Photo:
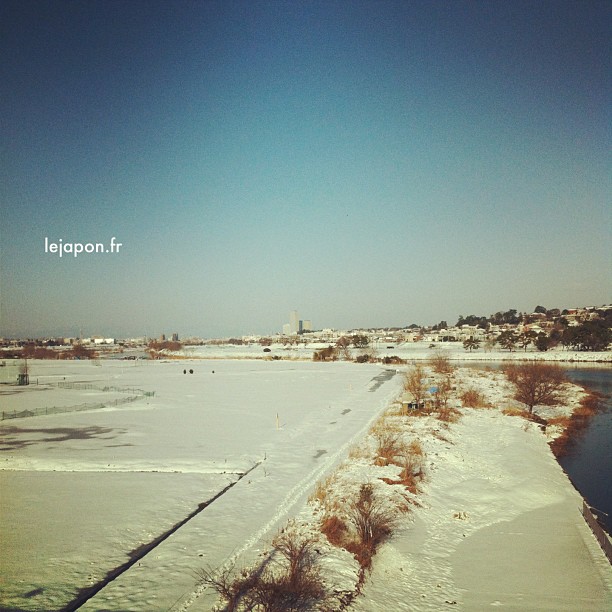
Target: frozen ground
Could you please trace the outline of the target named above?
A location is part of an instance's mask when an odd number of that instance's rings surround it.
[[[127,560],[129,553],[174,525],[242,473],[259,463],[253,472],[117,580],[100,592],[84,609],[166,610],[194,590],[194,570],[207,565],[217,566],[232,557],[250,560],[306,498],[316,481],[337,464],[351,442],[361,436],[371,421],[398,392],[400,377],[380,366],[223,360],[219,362],[133,362],[105,361],[99,368],[89,362],[34,362],[30,375],[40,383],[14,394],[1,394],[2,411],[22,410],[30,402],[70,405],[82,402],[83,391],[45,387],[46,383],[62,380],[154,390],[156,395],[118,408],[3,421],[0,484],[2,490],[0,572],[3,580],[1,602],[4,607],[26,610],[56,610],[76,596],[77,591],[102,579],[108,571]]]
[[[396,356],[406,360],[426,360],[432,355],[432,346],[453,360],[462,361],[507,361],[524,359],[569,362],[586,362],[608,364],[612,363],[612,352],[591,352],[569,351],[560,347],[544,352],[538,351],[531,345],[526,352],[520,348],[511,352],[497,346],[492,350],[480,348],[471,352],[464,349],[462,342],[442,342],[433,344],[428,342],[387,343],[380,341],[365,349],[350,348],[353,357],[365,352],[373,352],[377,357]],[[279,344],[269,346],[270,352],[264,352],[264,347],[257,344],[239,346],[229,345],[216,346],[212,345],[184,347],[180,354],[197,358],[231,358],[235,359],[279,357],[283,359],[303,359],[310,360],[316,350],[327,347],[329,343],[316,342],[305,345],[292,346]]]
[[[196,570],[236,562],[238,568],[261,560],[276,532],[295,516],[303,530],[312,529],[321,515],[316,503],[307,501],[317,481],[332,473],[331,495],[343,501],[360,482],[372,482],[392,500],[412,498],[411,512],[403,514],[398,529],[375,557],[372,573],[350,609],[362,611],[466,609],[479,610],[496,607],[514,610],[608,610],[612,608],[612,570],[579,513],[581,500],[550,453],[545,436],[536,425],[500,412],[510,404],[507,385],[499,372],[461,370],[454,378],[459,391],[473,386],[484,394],[488,409],[465,409],[458,423],[445,424],[433,417],[399,416],[393,404],[403,380],[394,370],[367,364],[232,360],[155,362],[36,362],[32,369],[40,384],[25,392],[0,395],[3,410],[19,410],[32,397],[77,405],[82,391],[44,387],[59,378],[154,391],[156,395],[118,408],[3,421],[0,520],[1,607],[16,610],[57,610],[129,558],[129,553],[163,533],[232,482],[234,486],[82,606],[82,610],[212,611],[216,594],[196,586]],[[387,485],[379,479],[398,475],[395,466],[377,467],[372,462],[373,441],[368,428],[381,415],[408,439],[418,439],[425,452],[425,479],[417,496],[408,496],[401,485]],[[358,566],[350,554],[321,542],[322,564],[328,583],[343,589],[354,589]],[[547,408],[547,415],[568,413],[580,395],[571,391],[569,407]]]

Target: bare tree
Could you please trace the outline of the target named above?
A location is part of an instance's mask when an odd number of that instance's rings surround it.
[[[452,373],[454,369],[450,362],[448,355],[446,355],[440,350],[434,350],[430,355],[428,361],[429,364],[436,373],[441,374],[448,374]]]
[[[566,374],[561,367],[555,364],[550,364],[534,362],[508,366],[505,371],[508,380],[514,384],[515,388],[514,398],[518,401],[527,405],[531,414],[535,405],[553,405],[559,403],[563,398],[561,393],[567,380]]]
[[[424,399],[427,389],[424,370],[420,364],[416,364],[407,372],[404,384],[404,390],[412,394],[415,403],[419,406]]]
[[[452,392],[452,379],[447,375],[437,381],[435,389],[433,393],[434,402],[436,409],[446,409]]]

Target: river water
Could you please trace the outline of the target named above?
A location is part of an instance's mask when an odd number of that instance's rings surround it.
[[[568,377],[574,382],[590,390],[604,394],[601,411],[591,418],[588,425],[569,447],[569,454],[559,458],[559,462],[574,484],[589,504],[600,512],[595,511],[608,533],[612,533],[612,369],[608,368],[592,369],[584,367],[568,368]]]

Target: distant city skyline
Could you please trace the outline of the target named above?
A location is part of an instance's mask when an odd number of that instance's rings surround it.
[[[134,337],[175,333],[209,338],[276,333],[296,306],[318,328],[401,327],[413,323],[427,325],[469,314],[486,315],[511,308],[526,312],[538,305],[561,308],[612,303],[611,55],[612,5],[608,2],[371,1],[211,2],[4,0],[0,13],[0,54],[3,63],[0,183],[3,218],[0,230],[0,337],[76,336],[81,329],[88,335]]]
[[[31,334],[8,336],[0,336],[5,339],[50,338],[84,339],[88,340],[95,339],[106,340],[112,338],[118,340],[145,338],[152,340],[167,341],[169,336],[171,341],[176,342],[193,339],[217,339],[239,337],[260,337],[284,335],[288,336],[304,332],[319,332],[327,330],[332,330],[336,332],[345,332],[357,330],[378,329],[387,329],[391,328],[404,329],[414,325],[424,328],[434,327],[441,323],[446,322],[451,329],[460,321],[461,317],[478,316],[490,317],[498,313],[504,313],[514,309],[518,314],[533,315],[535,308],[543,305],[539,304],[532,309],[523,310],[506,308],[502,308],[488,314],[481,312],[463,313],[454,317],[443,319],[428,323],[416,321],[399,325],[367,325],[358,327],[344,326],[331,327],[325,326],[318,328],[313,327],[310,320],[298,320],[297,331],[292,331],[291,323],[284,323],[281,329],[258,333],[247,333],[243,332],[216,336],[209,336],[186,332],[183,336],[177,332],[173,332],[169,335],[162,331],[152,335],[146,334],[109,334],[105,335],[96,333],[84,334],[81,329],[77,335],[67,334]],[[604,309],[612,308],[612,304],[592,304],[566,308],[560,308],[553,306],[547,310],[556,310],[560,312],[587,309]],[[298,310],[289,312],[298,315]],[[304,324],[303,328],[298,324]]]

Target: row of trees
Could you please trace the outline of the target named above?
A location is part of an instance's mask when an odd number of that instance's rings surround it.
[[[521,323],[529,323],[542,318],[533,315],[545,315],[547,321],[553,321],[563,327],[568,327],[568,321],[565,317],[570,314],[568,310],[561,310],[557,308],[551,309],[538,305],[532,314],[517,312],[517,309],[510,309],[504,312],[500,311],[487,317],[482,316],[470,315],[465,316],[460,315],[455,326],[458,327],[465,325],[475,326],[484,329],[488,329],[491,324],[496,325],[517,325]],[[594,309],[591,314],[596,318],[592,319],[602,321],[609,327],[612,327],[612,309]],[[447,329],[448,325],[446,321],[442,321],[436,325],[431,329],[436,330]]]
[[[566,327],[564,330],[554,329],[548,334],[541,332],[537,333],[531,330],[520,333],[510,330],[503,331],[497,339],[497,343],[503,348],[511,351],[521,346],[526,352],[528,345],[533,344],[539,351],[546,351],[561,343],[565,348],[580,351],[606,351],[612,340],[612,332],[604,320],[597,319],[591,321],[587,321],[577,326]],[[464,343],[464,347],[471,350],[469,346]]]
[[[73,344],[70,349],[64,350],[54,350],[46,346],[38,346],[34,344],[26,344],[21,351],[19,357],[26,359],[94,359],[98,357],[96,351],[81,344]]]
[[[564,401],[565,386],[568,381],[565,371],[557,364],[551,364],[539,362],[529,362],[518,364],[512,364],[505,367],[504,372],[507,378],[514,386],[514,399],[526,405],[531,414],[535,405],[555,405]],[[451,377],[454,370],[447,358],[442,355],[434,355],[429,359],[429,364],[436,374],[440,375],[435,387],[431,388],[426,375],[425,369],[420,364],[416,364],[407,371],[404,383],[404,389],[412,395],[417,406],[421,405],[425,400],[431,398],[435,407],[439,408],[445,408],[453,387]]]

